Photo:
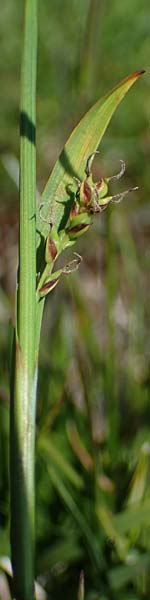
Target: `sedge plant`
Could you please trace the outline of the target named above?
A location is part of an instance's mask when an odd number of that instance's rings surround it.
[[[92,171],[92,162],[103,135],[115,110],[127,92],[144,71],[136,72],[125,79],[107,95],[96,102],[73,131],[56,163],[43,192],[40,205],[36,205],[36,89],[38,9],[37,0],[25,0],[25,8],[21,81],[20,128],[20,194],[19,263],[16,296],[16,320],[12,352],[10,389],[11,395],[10,424],[10,489],[11,511],[11,551],[13,575],[13,597],[17,600],[33,600],[35,596],[34,583],[34,503],[35,424],[39,347],[41,326],[45,297],[59,282],[61,275],[68,275],[78,267],[81,260],[80,255],[76,255],[67,265],[60,269],[55,268],[55,261],[65,249],[74,245],[78,237],[89,229],[93,218],[112,203],[120,201],[127,192],[114,195],[107,190],[112,181],[121,178],[125,169],[122,161],[120,173],[112,177],[102,178],[96,183],[93,182]],[[83,598],[83,576],[80,586],[79,597]]]

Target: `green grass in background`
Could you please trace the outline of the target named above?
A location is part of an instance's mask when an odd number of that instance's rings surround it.
[[[150,416],[149,401],[149,284],[149,249],[148,238],[150,226],[148,136],[150,82],[149,73],[131,92],[117,112],[101,145],[101,153],[95,162],[95,177],[102,173],[108,175],[117,171],[120,157],[127,162],[127,169],[121,189],[134,185],[139,185],[139,192],[131,196],[118,208],[114,207],[97,219],[87,237],[78,241],[78,250],[84,258],[79,274],[62,283],[47,302],[44,321],[41,349],[37,425],[37,453],[36,470],[37,492],[37,552],[36,571],[50,598],[76,599],[80,570],[85,569],[85,600],[147,600],[149,587],[149,510],[150,506],[149,469]],[[138,0],[119,2],[77,0],[52,3],[39,1],[40,19],[40,38],[39,42],[37,135],[38,149],[38,178],[40,191],[72,127],[92,103],[131,71],[149,67],[149,25],[150,9]],[[14,276],[16,260],[18,195],[14,184],[1,163],[0,167],[1,189],[1,263],[2,289],[0,296],[1,331],[0,338],[0,371],[1,375],[0,434],[0,553],[9,555],[8,488],[8,382],[7,369],[8,359],[9,319],[13,309]],[[1,105],[0,122],[2,155],[10,152],[18,158],[19,148],[18,122],[20,57],[22,38],[23,6],[11,0],[1,7],[1,54],[0,58],[1,80]]]

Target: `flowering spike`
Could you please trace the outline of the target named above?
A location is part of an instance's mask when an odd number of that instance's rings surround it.
[[[74,244],[77,238],[90,228],[92,222],[91,218],[92,214],[99,213],[106,209],[110,203],[119,203],[129,192],[138,190],[137,187],[132,188],[114,195],[108,196],[108,185],[109,181],[115,181],[120,179],[123,175],[125,171],[125,162],[121,159],[121,168],[118,174],[108,178],[101,178],[98,182],[94,183],[92,177],[91,168],[94,157],[99,151],[94,152],[88,157],[85,169],[86,177],[82,182],[78,179],[74,178],[77,183],[77,191],[72,206],[67,224],[64,230],[58,232],[52,221],[49,223],[50,227],[50,232],[47,238],[45,255],[46,267],[40,279],[37,290],[39,295],[42,297],[49,293],[56,286],[59,281],[61,276],[71,273],[77,269],[81,261],[81,256],[76,253],[76,258],[71,261],[65,266],[54,273],[51,272],[56,258],[61,254],[64,249]],[[46,273],[50,270],[50,274]],[[40,212],[43,206],[41,205]],[[43,220],[47,222],[44,218]]]

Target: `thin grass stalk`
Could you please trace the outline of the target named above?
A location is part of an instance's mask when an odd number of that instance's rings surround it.
[[[24,34],[22,63],[21,92],[20,139],[20,225],[19,248],[19,265],[16,318],[16,326],[12,356],[11,381],[10,441],[10,489],[11,511],[11,549],[14,587],[13,594],[16,600],[33,600],[34,596],[34,453],[35,429],[36,379],[35,348],[36,304],[35,290],[36,286],[36,245],[35,241],[36,225],[36,158],[35,137],[36,115],[36,74],[37,52],[37,0],[26,0],[25,6]]]

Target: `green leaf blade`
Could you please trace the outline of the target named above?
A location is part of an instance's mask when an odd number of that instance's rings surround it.
[[[134,73],[123,80],[108,94],[94,104],[81,120],[72,132],[59,158],[56,163],[42,194],[42,201],[45,205],[45,213],[47,217],[51,209],[52,219],[54,215],[55,224],[58,229],[61,225],[64,213],[64,204],[68,202],[69,198],[67,191],[68,185],[73,192],[73,177],[83,178],[87,157],[96,150],[115,111],[119,104],[131,87],[144,72],[144,70]],[[48,228],[40,221],[39,228],[44,238]]]

